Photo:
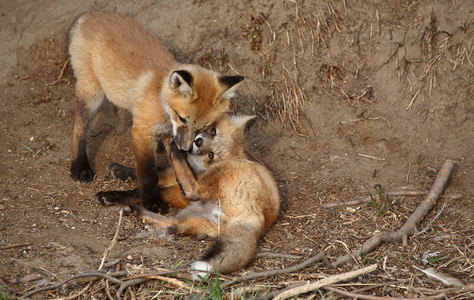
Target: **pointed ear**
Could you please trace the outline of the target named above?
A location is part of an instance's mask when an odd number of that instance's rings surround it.
[[[223,76],[218,79],[224,88],[224,91],[221,96],[222,98],[229,99],[235,96],[235,91],[239,85],[240,82],[244,80],[244,77],[240,76]]]
[[[256,116],[237,115],[233,115],[231,118],[231,121],[233,125],[237,128],[238,128],[243,131],[242,132],[246,130],[252,126],[255,122],[257,120]]]
[[[171,75],[170,79],[169,84],[170,87],[173,91],[178,92],[184,95],[191,95],[192,93],[193,76],[187,71],[183,70],[177,70],[179,71],[174,71]]]

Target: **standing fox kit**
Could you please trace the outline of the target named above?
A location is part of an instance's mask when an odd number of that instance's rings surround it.
[[[216,122],[216,126],[202,132],[197,135],[191,152],[187,153],[179,150],[176,144],[171,142],[169,152],[170,160],[186,198],[199,201],[193,202],[173,217],[166,217],[152,212],[140,206],[132,206],[139,218],[156,228],[166,229],[171,233],[194,235],[206,234],[217,239],[202,261],[193,262],[192,267],[196,275],[205,276],[209,270],[215,269],[222,273],[227,273],[238,270],[250,262],[256,251],[258,239],[266,232],[276,219],[279,212],[280,200],[277,184],[268,170],[263,165],[246,159],[243,135],[246,124],[253,117],[232,117],[225,115]]]
[[[155,157],[156,140],[172,136],[179,150],[190,151],[196,135],[204,129],[210,126],[228,110],[230,101],[239,82],[244,78],[240,76],[224,76],[196,65],[186,65],[178,63],[164,46],[131,18],[114,13],[90,12],[79,18],[71,30],[69,51],[71,58],[71,64],[76,77],[76,99],[71,155],[71,176],[75,181],[90,182],[94,176],[88,154],[88,133],[96,112],[105,98],[117,106],[128,110],[133,114],[132,143],[141,200],[144,206],[155,210],[159,208],[163,213],[167,211],[167,205],[162,202],[157,185],[158,178]]]

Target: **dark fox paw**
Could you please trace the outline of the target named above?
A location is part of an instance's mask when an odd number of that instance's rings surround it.
[[[139,192],[135,189],[136,190],[120,191],[101,191],[96,194],[96,200],[99,204],[104,206],[121,205],[131,205],[129,204],[137,205],[141,204],[139,197]]]
[[[129,180],[129,179],[134,181],[138,178],[136,176],[136,172],[135,168],[126,167],[117,163],[111,163],[107,168],[107,169],[111,174],[114,178],[117,178],[124,181]]]
[[[141,199],[144,207],[149,210],[155,213],[167,214],[169,210],[169,205],[163,201],[160,193],[157,186],[155,185],[154,185],[150,187],[146,187],[142,188]]]
[[[95,173],[92,169],[88,161],[86,160],[74,160],[71,165],[71,176],[74,181],[78,181],[87,183],[92,181],[95,175]]]
[[[117,204],[113,201],[113,198],[111,202],[110,192],[98,192],[95,198],[97,203],[104,206],[109,206]]]
[[[148,205],[144,205],[145,208],[155,213],[166,214],[169,212],[169,205],[166,203],[162,201],[160,201]]]

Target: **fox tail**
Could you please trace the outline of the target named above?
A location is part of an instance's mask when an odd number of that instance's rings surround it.
[[[203,258],[202,260],[196,261],[191,265],[192,272],[194,280],[200,280],[208,275],[212,272],[229,273],[242,268],[251,261],[256,251],[258,238],[254,229],[247,224],[239,222],[234,224],[227,226],[226,234],[219,236]]]

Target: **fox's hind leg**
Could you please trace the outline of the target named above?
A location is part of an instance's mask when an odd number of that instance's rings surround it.
[[[143,223],[148,224],[155,228],[167,229],[168,227],[173,226],[177,224],[176,218],[172,217],[167,217],[160,214],[155,213],[149,210],[142,206],[130,205],[131,210],[136,213],[138,219],[140,219]]]
[[[105,95],[98,82],[94,82],[90,80],[81,80],[80,75],[82,74],[76,74],[77,79],[76,86],[76,94],[77,98],[75,106],[74,121],[74,125],[72,137],[71,158],[72,156],[71,169],[71,175],[74,181],[87,182],[92,181],[95,173],[91,166],[88,153],[88,141],[89,129],[97,111],[104,99]]]
[[[194,215],[194,212],[185,213],[184,216],[179,214],[175,217],[167,217],[160,214],[154,213],[143,207],[131,205],[132,210],[143,223],[148,224],[155,228],[166,229],[171,234],[198,235],[205,234],[212,237],[216,237],[219,232],[218,225],[204,218]]]
[[[183,218],[177,218],[178,220],[177,224],[169,226],[167,229],[169,233],[198,236],[203,234],[211,237],[217,237],[219,233],[219,229],[217,224],[210,221],[204,218],[197,216],[187,216]]]

